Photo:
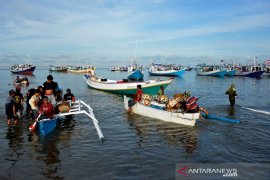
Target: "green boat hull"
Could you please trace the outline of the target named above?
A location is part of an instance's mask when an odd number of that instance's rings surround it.
[[[94,88],[90,86],[88,86],[94,89],[101,90],[107,92],[118,94],[125,95],[131,95],[136,94],[136,88],[132,89],[128,89],[114,90],[106,90]],[[160,87],[161,85],[155,85],[157,86],[146,87],[142,87],[143,93],[147,94],[154,95],[158,94],[158,92],[160,89]],[[164,89],[170,84],[162,84],[162,85],[164,88]]]

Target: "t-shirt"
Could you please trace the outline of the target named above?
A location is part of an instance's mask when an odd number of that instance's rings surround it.
[[[34,94],[29,101],[29,103],[31,107],[32,110],[38,110],[39,97],[36,97]]]
[[[71,100],[75,99],[74,95],[71,93],[69,94],[65,94],[64,96],[64,100]]]
[[[49,118],[51,118],[49,119],[53,118],[54,113],[53,109],[53,105],[50,103],[46,104],[42,104],[40,109],[44,114],[45,115]]]
[[[15,103],[14,99],[12,98],[14,97],[9,96],[6,100],[5,105],[6,113],[11,112],[13,112],[13,106]]]
[[[22,93],[18,92],[16,92],[14,98],[16,108],[17,107],[21,107],[22,106],[21,102],[23,98],[23,97]]]
[[[143,91],[141,89],[137,89],[134,99],[134,101],[139,102],[140,102],[142,97]]]
[[[53,90],[54,95],[56,90],[56,89],[58,86],[58,84],[57,83],[53,81],[49,83],[47,81],[43,83],[43,88],[44,92],[47,90]]]

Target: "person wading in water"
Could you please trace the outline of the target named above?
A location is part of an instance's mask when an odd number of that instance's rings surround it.
[[[235,85],[233,84],[231,84],[230,88],[224,93],[229,95],[229,99],[231,106],[234,106],[235,104],[235,98],[237,97],[236,88],[235,90]]]
[[[53,81],[53,77],[52,75],[48,75],[47,77],[47,81],[43,83],[43,85],[44,95],[48,97],[49,103],[50,101],[55,108],[56,106],[56,102],[55,97],[56,93],[56,89],[58,86],[58,84],[57,83]]]

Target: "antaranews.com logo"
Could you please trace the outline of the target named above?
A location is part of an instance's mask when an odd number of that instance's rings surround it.
[[[209,180],[214,179],[247,179],[254,178],[262,180],[260,179],[270,179],[270,163],[188,163],[182,164],[184,163],[180,163],[176,164],[176,179],[200,179],[198,180],[205,179]]]

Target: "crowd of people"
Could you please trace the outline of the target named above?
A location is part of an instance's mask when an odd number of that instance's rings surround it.
[[[11,126],[11,121],[13,120],[14,125],[18,124],[18,120],[20,116],[22,116],[24,108],[24,104],[26,104],[26,109],[25,113],[27,118],[31,120],[35,120],[40,115],[42,115],[42,118],[48,118],[53,119],[54,114],[58,113],[57,102],[62,101],[75,101],[75,96],[71,92],[69,88],[66,90],[66,93],[62,99],[62,90],[59,86],[57,82],[53,81],[53,76],[48,74],[47,79],[43,84],[43,86],[38,86],[36,89],[32,88],[27,91],[25,98],[21,92],[21,86],[17,85],[16,90],[11,89],[9,92],[9,96],[6,100],[5,106],[7,118],[7,124]]]

